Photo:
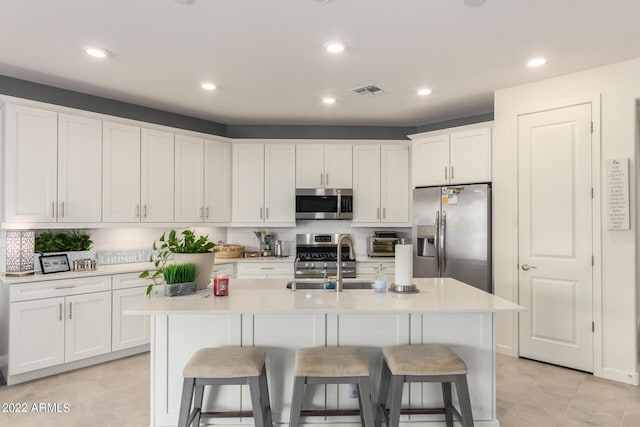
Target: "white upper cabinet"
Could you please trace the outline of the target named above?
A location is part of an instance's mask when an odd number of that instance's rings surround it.
[[[102,121],[95,119],[81,117],[65,114],[59,114],[58,127],[58,187],[57,218],[59,222],[101,222],[102,211]]]
[[[5,207],[5,222],[56,222],[57,186],[57,113],[39,109],[8,104],[4,108],[5,157],[4,163]]]
[[[139,222],[141,214],[140,197],[140,128],[119,123],[103,122],[103,221],[120,223],[133,222]]]
[[[461,127],[445,131],[412,135],[412,155],[413,187],[486,182],[491,182],[491,126],[486,124]]]
[[[268,223],[295,223],[295,145],[289,144],[267,144],[265,147],[265,176],[264,183],[265,211],[264,220]]]
[[[234,225],[244,226],[268,223],[272,226],[295,226],[295,158],[296,146],[291,144],[234,143],[233,147],[232,220]]]
[[[208,223],[229,223],[231,220],[231,146],[229,143],[204,139],[204,146],[204,221]]]
[[[352,145],[348,144],[336,144],[328,145],[324,145],[324,165],[325,175],[323,184],[325,188],[352,188],[353,184],[352,171]]]
[[[258,223],[264,221],[264,144],[258,143],[251,143],[247,144],[233,144],[233,153],[232,157],[233,161],[232,200],[232,221],[235,223]]]
[[[141,129],[141,194],[141,222],[172,222],[174,217],[174,133],[148,129]]]
[[[203,222],[204,214],[204,163],[203,159],[204,149],[204,142],[202,138],[180,135],[176,135],[175,140],[175,222]]]
[[[410,220],[409,146],[405,144],[373,144],[371,145],[355,145],[353,149],[354,153],[353,169],[354,205],[354,211],[353,226],[374,226],[378,225],[395,226],[409,226]]]
[[[296,188],[352,188],[353,184],[352,175],[352,144],[296,144]]]

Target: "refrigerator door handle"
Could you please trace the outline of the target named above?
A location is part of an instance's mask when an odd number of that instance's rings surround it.
[[[440,226],[440,212],[436,210],[435,223],[435,239],[434,243],[435,249],[435,253],[436,267],[439,274],[440,272],[440,259],[439,254]]]
[[[441,251],[442,249],[441,258],[442,260],[441,277],[443,276],[446,270],[446,211],[442,210],[441,229]]]

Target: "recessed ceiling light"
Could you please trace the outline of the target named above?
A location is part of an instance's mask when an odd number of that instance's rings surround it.
[[[344,51],[345,47],[344,43],[337,41],[331,41],[324,44],[325,48],[328,52],[333,53],[339,53],[343,51]]]
[[[336,100],[335,98],[330,97],[326,97],[322,99],[322,101],[323,103],[331,105],[331,104],[335,104]]]
[[[534,58],[528,61],[527,65],[530,67],[538,67],[545,64],[546,63],[546,59],[542,57],[536,57],[538,58]]]
[[[417,92],[418,95],[425,96],[431,94],[432,90],[428,88],[421,88],[423,89],[419,89]]]
[[[98,58],[104,58],[108,55],[108,51],[102,48],[96,47],[87,47],[86,49],[85,47],[85,52],[91,56]]]
[[[217,86],[213,83],[209,82],[203,82],[202,84],[201,82],[201,87],[206,90],[215,90]]]

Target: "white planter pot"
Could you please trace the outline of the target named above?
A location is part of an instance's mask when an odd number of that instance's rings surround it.
[[[183,253],[173,253],[173,262],[181,264],[184,263],[193,263],[196,267],[196,276],[195,281],[197,290],[206,289],[211,279],[211,274],[213,270],[215,258],[215,253],[209,253],[189,254]]]

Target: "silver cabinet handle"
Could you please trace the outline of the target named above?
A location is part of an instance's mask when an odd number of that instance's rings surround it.
[[[63,317],[62,313],[62,309],[63,305],[62,303],[59,303],[59,321],[62,321],[63,320],[62,315]]]
[[[327,174],[326,172],[325,177],[325,185],[327,185],[328,187],[329,183],[328,172]]]
[[[321,173],[321,180],[320,187],[323,187],[324,185],[324,175],[325,174]]]
[[[206,218],[209,218],[209,206],[207,206],[206,209]]]
[[[386,209],[384,206],[382,209],[382,219],[385,219],[386,217]]]
[[[139,218],[140,216],[140,205],[138,204],[136,204],[136,218]]]
[[[451,178],[453,181],[454,177],[454,166],[451,166]]]
[[[69,318],[71,321],[72,317],[72,302],[70,302],[69,305]]]
[[[380,219],[380,208],[377,208],[377,216],[376,214],[377,219]]]
[[[260,219],[263,219],[263,209],[261,206],[260,211]]]
[[[269,217],[269,207],[266,207],[265,210],[265,219],[268,219]]]
[[[67,285],[63,286],[55,287],[55,290],[69,289],[74,288],[77,286],[75,285]]]
[[[444,170],[444,175],[446,181],[448,178],[447,168],[448,169],[445,165]]]
[[[52,201],[51,204],[51,217],[54,218],[55,218],[55,201]]]
[[[147,218],[147,204],[145,203],[143,207],[143,217],[146,218]]]
[[[63,200],[61,203],[61,217],[64,218],[65,214],[65,203]]]
[[[200,218],[204,219],[204,208],[202,205],[200,208]]]
[[[272,270],[275,268],[273,267],[262,267],[259,269],[264,270]]]
[[[537,267],[535,266],[531,266],[527,264],[524,264],[521,266],[522,270],[527,271],[531,269],[537,269]]]

